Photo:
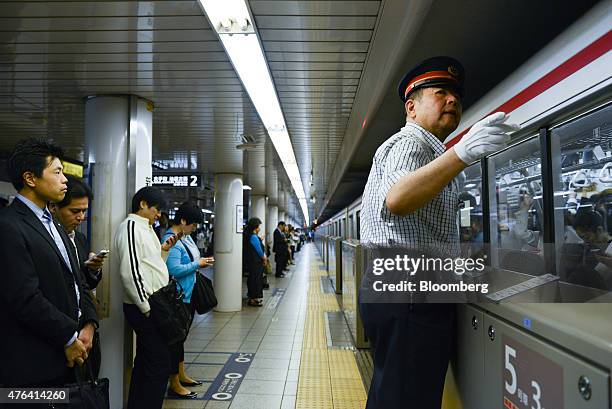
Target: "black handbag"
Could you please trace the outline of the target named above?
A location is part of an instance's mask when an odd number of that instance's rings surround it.
[[[195,277],[196,277],[193,290],[192,292],[191,301],[197,313],[201,315],[211,311],[218,303],[214,291],[213,285],[210,279],[209,279],[197,271],[196,270]],[[181,240],[181,244],[184,246],[191,261],[193,262],[194,258],[190,250]]]
[[[186,339],[191,322],[191,315],[188,308],[183,302],[184,292],[181,286],[172,276],[169,283],[152,294],[148,299],[151,309],[151,316],[168,345],[173,345]]]
[[[68,407],[72,409],[110,409],[109,396],[109,378],[98,379],[94,376],[91,364],[88,359],[83,367],[85,379],[84,380],[79,367],[75,368],[75,375],[76,383],[64,385],[68,390],[68,404],[52,403],[47,406],[50,408],[57,408]]]
[[[191,301],[194,306],[197,313],[200,314],[204,314],[212,310],[218,303],[214,291],[213,285],[210,279],[198,272],[196,272],[196,278],[194,288],[192,294]]]

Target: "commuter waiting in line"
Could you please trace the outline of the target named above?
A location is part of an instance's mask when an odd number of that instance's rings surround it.
[[[178,209],[170,227],[162,239],[167,240],[174,236],[179,238],[176,245],[170,249],[166,262],[169,274],[175,278],[184,292],[183,302],[188,304],[192,321],[195,314],[195,308],[191,302],[193,289],[199,269],[211,265],[214,261],[214,257],[204,258],[200,257],[199,249],[190,234],[196,230],[198,224],[203,223],[203,217],[201,209],[191,202],[185,202]],[[203,383],[193,379],[186,374],[184,364],[184,341],[170,347],[171,353],[171,370],[169,395],[186,399],[192,399],[197,397],[197,393],[188,390],[184,386],[197,386]]]
[[[61,202],[49,204],[49,207],[51,212],[56,219],[64,228],[67,233],[76,252],[77,260],[81,268],[82,273],[90,290],[94,290],[102,279],[101,270],[104,263],[105,256],[96,256],[96,253],[90,252],[89,244],[84,234],[76,230],[85,219],[89,207],[89,203],[93,200],[93,194],[90,188],[84,182],[73,176],[67,174],[67,189],[65,197]]]
[[[284,234],[285,228],[286,230],[286,225],[284,221],[280,221],[278,224],[276,229],[273,234],[273,251],[275,254],[276,271],[275,276],[281,278],[285,276],[283,271],[284,271],[287,265],[288,257],[288,248],[287,239]]]
[[[79,179],[67,174],[67,189],[63,200],[57,203],[50,203],[49,208],[52,214],[65,230],[69,237],[72,248],[75,252],[76,260],[88,290],[95,290],[102,277],[101,269],[104,263],[105,256],[90,252],[89,244],[84,234],[76,230],[85,219],[89,204],[93,197],[92,189]],[[96,331],[92,349],[89,354],[94,376],[98,376],[101,363],[101,356],[99,336]]]
[[[158,409],[162,407],[168,378],[170,374],[170,349],[151,317],[151,310],[148,299],[153,293],[169,283],[169,275],[165,260],[170,249],[175,245],[177,237],[173,235],[161,245],[152,226],[160,215],[160,210],[167,206],[160,190],[153,187],[144,187],[137,192],[132,199],[132,211],[118,227],[115,234],[112,251],[119,259],[119,273],[123,284],[124,300],[123,309],[126,319],[136,333],[136,355],[131,377],[127,409]]]
[[[448,57],[436,57],[423,62],[407,73],[401,82],[398,91],[406,112],[406,125],[382,144],[376,152],[362,199],[361,243],[366,246],[391,246],[409,249],[433,249],[435,253],[455,258],[459,256],[459,230],[456,222],[458,209],[458,186],[453,180],[465,167],[486,155],[505,147],[509,141],[508,132],[516,130],[516,126],[504,124],[507,118],[505,114],[498,112],[475,124],[471,129],[453,148],[445,149],[443,142],[458,126],[462,115],[463,67],[455,60]],[[364,301],[367,293],[362,286],[360,293],[360,310],[366,334],[371,341],[374,365],[374,369],[366,409],[440,409],[445,376],[452,350],[454,313],[454,306],[450,304],[377,303]]]
[[[258,235],[262,223],[260,219],[251,217],[248,221],[243,234],[243,256],[245,259],[244,265],[248,273],[247,286],[248,292],[247,294],[248,298],[247,305],[259,307],[263,306],[264,268],[268,261],[261,241]]]
[[[0,212],[0,228],[4,237],[0,250],[2,284],[0,286],[0,326],[4,335],[0,337],[0,384],[4,387],[59,387],[74,381],[74,364],[83,365],[92,346],[93,336],[98,324],[95,308],[89,293],[83,285],[71,242],[61,226],[54,221],[47,206],[48,202],[62,202],[66,192],[66,180],[60,158],[62,154],[62,149],[47,140],[31,138],[18,142],[8,160],[7,169],[11,182],[18,193],[10,206]],[[17,408],[24,408],[28,405],[16,404]]]

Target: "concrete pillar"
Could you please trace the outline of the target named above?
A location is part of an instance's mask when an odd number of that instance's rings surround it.
[[[216,175],[215,198],[215,237],[214,254],[215,258],[214,277],[214,288],[218,303],[215,311],[226,312],[240,311],[242,307],[242,259],[243,183],[241,174],[233,173],[220,173]]]
[[[250,217],[255,217],[259,218],[262,222],[260,229],[259,236],[266,238],[266,209],[267,199],[265,195],[257,194],[251,195],[251,205],[252,211]]]
[[[278,192],[277,173],[269,170],[270,166],[266,167],[266,194],[268,198],[267,205],[266,230],[266,242],[271,249],[273,242],[273,233],[277,226],[278,218]]]
[[[278,206],[274,205],[270,205],[268,209],[267,230],[267,235],[268,245],[271,247],[273,244],[273,235],[274,231],[277,227],[278,221],[279,221],[278,216]]]
[[[90,207],[92,228],[91,245],[92,250],[111,249],[116,227],[120,224],[131,210],[131,198],[138,189],[151,184],[152,171],[151,167],[152,153],[152,117],[153,105],[148,101],[135,96],[101,96],[89,98],[85,106],[85,120],[86,160],[89,164],[90,179],[95,198]],[[100,304],[100,322],[101,348],[106,357],[123,357],[123,359],[103,359],[100,376],[112,379],[110,390],[110,407],[122,407],[126,399],[134,353],[134,335],[125,322],[122,307],[122,289],[117,258],[111,251],[103,271],[103,278],[95,292]]]

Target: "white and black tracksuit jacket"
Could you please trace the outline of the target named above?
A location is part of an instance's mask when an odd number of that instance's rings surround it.
[[[161,245],[152,227],[147,219],[132,213],[120,224],[115,234],[113,245],[113,252],[119,257],[119,269],[124,291],[124,302],[136,305],[143,314],[150,311],[148,299],[150,295],[169,283],[169,275],[165,261],[168,253],[161,250]]]

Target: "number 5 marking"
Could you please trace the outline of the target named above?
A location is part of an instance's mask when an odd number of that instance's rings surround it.
[[[505,369],[509,371],[511,375],[511,383],[505,382],[505,387],[508,393],[513,395],[516,393],[517,385],[517,380],[516,371],[514,367],[510,361],[510,356],[516,359],[516,350],[509,346],[510,345],[505,345]]]
[[[539,385],[536,381],[532,381],[531,383],[532,387],[536,390],[536,392],[532,397],[532,399],[536,402],[537,406],[536,408],[532,407],[531,405],[531,409],[541,409],[540,396],[541,398],[541,390]]]

